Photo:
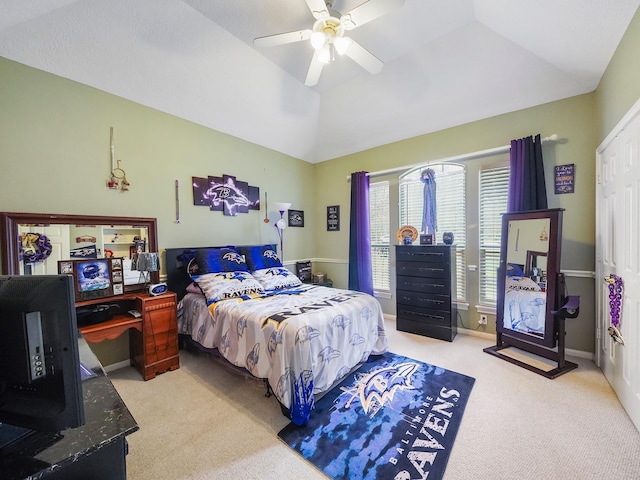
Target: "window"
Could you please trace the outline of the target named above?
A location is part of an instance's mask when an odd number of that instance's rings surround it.
[[[370,184],[369,196],[370,214],[371,248],[373,283],[374,290],[383,291],[390,291],[389,274],[389,256],[390,244],[389,221],[389,182],[384,181]]]
[[[480,236],[479,240],[480,252],[480,304],[495,304],[497,300],[497,274],[500,258],[501,228],[502,218],[501,214],[507,212],[508,185],[509,179],[509,169],[508,164],[481,169],[479,179],[480,183],[479,218]]]
[[[453,232],[456,248],[457,288],[456,296],[458,301],[464,301],[466,297],[466,216],[465,167],[451,163],[441,163],[415,168],[400,177],[400,215],[399,219],[400,225],[411,225],[420,231],[422,224],[423,196],[423,184],[420,180],[421,171],[425,168],[430,168],[435,171],[436,185],[436,214],[437,218],[436,239],[441,239],[443,232]]]

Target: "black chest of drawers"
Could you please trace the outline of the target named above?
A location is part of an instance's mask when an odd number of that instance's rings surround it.
[[[457,333],[457,312],[455,304],[456,280],[455,246],[427,246],[397,245],[396,250],[396,284],[397,330],[404,331],[449,341],[453,340]]]

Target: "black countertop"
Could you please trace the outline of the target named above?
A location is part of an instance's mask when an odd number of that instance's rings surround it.
[[[84,403],[85,424],[80,427],[63,430],[56,437],[44,440],[38,448],[39,452],[33,455],[14,453],[0,457],[0,479],[5,480],[21,479],[38,480],[79,460],[112,443],[120,437],[137,431],[139,427],[84,338],[80,337],[79,342],[80,361],[96,376],[85,377],[82,382]]]

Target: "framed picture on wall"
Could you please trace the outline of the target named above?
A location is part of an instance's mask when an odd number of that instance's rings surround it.
[[[288,226],[293,227],[304,227],[304,211],[298,210],[288,210]]]
[[[335,205],[333,206],[327,206],[327,231],[340,231],[340,205]]]

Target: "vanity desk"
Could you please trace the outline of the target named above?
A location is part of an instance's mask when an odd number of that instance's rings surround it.
[[[79,318],[79,329],[87,341],[93,343],[105,340],[113,340],[129,330],[129,339],[131,364],[137,368],[146,381],[155,378],[156,374],[179,368],[179,359],[177,325],[176,295],[172,291],[156,296],[141,292],[106,298],[101,298],[76,302],[76,309],[104,304],[116,305],[119,312],[108,320],[93,324],[82,325]],[[130,309],[138,312],[140,316],[136,317],[129,313]]]
[[[6,275],[18,275],[29,272],[33,274],[58,274],[59,261],[81,258],[102,258],[108,249],[115,256],[129,257],[132,247],[137,239],[147,252],[158,252],[156,218],[62,214],[0,212],[0,230],[2,273]],[[131,364],[139,370],[145,380],[153,379],[156,374],[179,368],[176,299],[176,295],[170,292],[156,296],[140,291],[145,287],[140,283],[158,283],[160,274],[154,270],[145,280],[141,275],[138,283],[120,285],[125,294],[77,301],[76,306],[78,317],[78,325],[87,342],[93,343],[116,338],[129,331]],[[52,247],[48,253],[30,261],[24,255],[24,235],[30,235],[29,231],[39,238],[46,238]],[[79,311],[98,305],[115,305],[115,315],[110,314],[97,321],[83,322]],[[140,314],[139,318],[129,315],[128,310],[137,310]]]

